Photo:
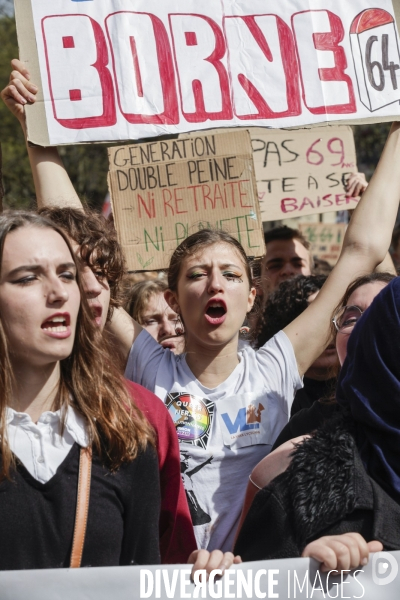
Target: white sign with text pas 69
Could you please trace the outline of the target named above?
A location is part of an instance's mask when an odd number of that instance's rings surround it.
[[[15,0],[19,40],[25,48],[28,39],[35,40],[25,58],[31,62],[37,51],[49,143],[54,144],[108,140],[135,139],[222,126],[256,126],[282,128],[330,121],[393,117],[400,116],[400,59],[398,34],[395,17],[399,0],[295,0],[284,2],[268,0],[73,0]],[[32,10],[34,32],[27,16]]]
[[[233,567],[221,576],[221,571],[213,570],[207,582],[204,576],[205,572],[197,571],[192,582],[190,565],[167,565],[135,567],[119,567],[0,572],[0,600],[70,600],[107,600],[111,598],[119,600],[216,599],[272,599],[325,600],[330,599],[399,600],[400,578],[399,572],[400,552],[381,552],[371,556],[369,564],[352,571],[320,573],[314,560],[298,558],[244,563]]]

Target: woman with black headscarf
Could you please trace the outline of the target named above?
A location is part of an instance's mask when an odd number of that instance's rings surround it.
[[[337,400],[345,409],[335,419],[328,422],[297,447],[286,470],[257,494],[239,534],[234,551],[246,561],[300,556],[307,544],[322,536],[358,532],[368,541],[379,540],[386,550],[400,550],[400,278],[396,278],[384,288],[359,320],[348,342],[347,357],[341,370],[337,392]]]

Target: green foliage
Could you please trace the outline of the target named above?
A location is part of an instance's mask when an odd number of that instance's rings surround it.
[[[32,208],[35,204],[35,197],[34,186],[22,131],[18,122],[0,100],[0,140],[2,148],[3,162],[3,179],[5,191],[3,206],[11,208]],[[78,193],[90,206],[100,209],[107,192],[107,178],[108,162],[106,146],[89,144],[81,145],[60,147],[60,153],[73,184]],[[8,82],[11,69],[10,62],[12,58],[18,57],[18,49],[15,22],[11,11],[2,11],[0,2],[0,89],[4,88]]]
[[[108,190],[107,185],[108,159],[106,146],[102,145],[97,145],[89,144],[87,145],[81,145],[60,147],[59,150],[68,173],[75,188],[80,197],[92,207],[100,210]]]
[[[390,129],[390,123],[381,123],[376,124],[357,126],[353,127],[357,154],[358,166],[359,171],[364,172],[366,175],[368,180],[371,178],[383,149],[387,137]]]
[[[34,199],[34,189],[22,131],[18,122],[11,114],[2,102],[0,102],[0,140],[2,148],[3,166],[3,179],[5,191],[4,206],[21,208],[30,206]],[[14,18],[6,15],[0,15],[0,89],[4,88],[8,81],[11,69],[10,64],[11,59],[18,56],[18,50]]]

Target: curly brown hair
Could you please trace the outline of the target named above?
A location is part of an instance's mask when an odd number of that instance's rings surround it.
[[[22,211],[9,211],[0,216],[0,271],[5,240],[8,233],[20,228],[29,227],[44,229],[49,228],[59,233],[69,248],[73,259],[77,267],[77,281],[81,296],[81,301],[72,353],[68,358],[60,361],[60,381],[54,409],[65,408],[72,404],[86,419],[89,438],[99,455],[103,455],[112,470],[117,469],[122,463],[132,461],[140,451],[145,449],[148,443],[154,445],[154,431],[140,410],[136,407],[129,394],[124,380],[116,366],[106,339],[94,324],[91,312],[82,285],[80,273],[80,259],[75,257],[64,229],[56,225],[51,221],[34,213]],[[10,468],[13,464],[13,457],[7,441],[6,410],[11,404],[13,385],[13,373],[9,353],[7,337],[4,331],[0,316],[0,451],[2,458],[0,476],[9,477]]]
[[[110,318],[114,307],[119,307],[122,301],[121,284],[125,271],[124,256],[113,224],[100,214],[88,209],[80,210],[68,207],[51,207],[39,209],[38,213],[47,218],[66,231],[69,237],[75,241],[81,248],[80,254],[82,259],[97,275],[106,278],[110,287],[110,305],[108,318]]]
[[[327,278],[325,275],[311,275],[309,276],[299,275],[283,282],[269,295],[266,303],[258,326],[257,339],[257,348],[262,347],[266,342],[283,329],[303,312],[309,305],[308,298],[321,289]]]

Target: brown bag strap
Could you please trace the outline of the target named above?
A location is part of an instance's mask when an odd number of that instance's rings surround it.
[[[86,530],[89,502],[91,478],[92,454],[91,447],[87,448],[81,448],[80,455],[79,473],[77,499],[74,533],[70,564],[70,568],[80,568],[86,532]]]

